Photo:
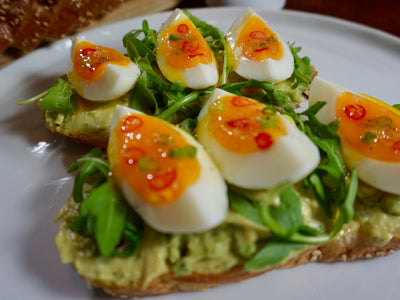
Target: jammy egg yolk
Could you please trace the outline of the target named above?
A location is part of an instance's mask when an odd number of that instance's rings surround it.
[[[99,78],[103,74],[106,67],[108,63],[120,66],[128,66],[130,61],[128,57],[113,49],[96,45],[86,41],[83,41],[76,45],[75,50],[73,56],[73,68],[78,76],[82,79],[88,81],[93,81]]]
[[[248,98],[228,95],[220,98],[215,101],[210,105],[208,117],[209,119],[209,131],[220,145],[232,152],[242,154],[246,154],[266,150],[273,145],[276,140],[281,136],[286,134],[286,130],[284,124],[279,115],[273,110],[269,109],[264,105]]]
[[[400,162],[400,112],[391,106],[376,99],[353,94],[349,92],[344,92],[339,95],[336,104],[336,115],[339,122],[339,126],[338,130],[343,142],[362,155],[366,157],[382,161],[396,162]]]
[[[160,33],[160,40],[163,42],[159,44],[160,50],[164,55],[169,65],[178,69],[186,69],[194,67],[200,63],[205,64],[210,64],[213,60],[211,50],[201,34],[192,22],[188,19],[184,19],[169,26]]]
[[[283,55],[283,48],[276,34],[267,26],[263,20],[256,16],[252,16],[252,17],[248,19],[243,27],[237,40],[237,46],[242,49],[242,55],[250,60],[255,61],[262,61],[268,58],[279,60]]]
[[[113,174],[118,182],[126,181],[129,186],[146,202],[154,205],[161,205],[170,203],[178,199],[185,191],[188,187],[197,181],[200,173],[200,165],[196,157],[196,148],[188,143],[183,136],[166,124],[155,118],[142,114],[132,114],[122,118],[114,130],[115,141],[109,154],[113,156]]]

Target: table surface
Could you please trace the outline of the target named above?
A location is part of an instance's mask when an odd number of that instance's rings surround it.
[[[287,0],[284,9],[315,13],[335,17],[369,26],[386,32],[395,36],[400,37],[400,5],[398,1],[388,0],[291,0]],[[102,19],[94,21],[88,26],[79,29],[78,32],[124,19],[138,16],[172,9],[176,7],[187,8],[205,7],[207,6],[204,0],[126,0],[119,8]],[[0,56],[0,68],[4,67],[24,55],[24,53],[10,49]]]

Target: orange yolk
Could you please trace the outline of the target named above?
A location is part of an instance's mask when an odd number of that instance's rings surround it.
[[[114,49],[96,45],[86,41],[82,41],[75,48],[73,59],[73,67],[78,76],[82,79],[88,81],[93,81],[99,78],[103,73],[108,63],[121,66],[128,66],[130,59]]]
[[[400,162],[400,112],[391,106],[376,99],[368,99],[364,97],[347,92],[342,92],[337,100],[336,107],[336,114],[339,121],[339,126],[338,131],[343,141],[353,149],[364,156],[377,160],[395,162]]]
[[[145,201],[154,205],[161,205],[170,203],[178,199],[188,187],[197,181],[200,173],[200,166],[194,152],[189,156],[189,152],[194,150],[182,136],[166,124],[155,118],[146,115],[136,114],[131,114],[122,119],[115,128],[113,134],[115,138],[110,149],[109,154],[114,158],[109,161],[113,162],[112,171],[118,182],[126,181],[133,190]],[[182,151],[180,155],[173,155],[173,151]]]
[[[209,108],[209,131],[214,137],[220,145],[234,153],[246,154],[269,149],[278,138],[286,133],[285,127],[280,117],[273,111],[266,108],[266,106],[251,99],[238,96],[229,96],[222,97],[211,104]]]
[[[192,22],[189,20],[184,19],[169,26],[160,33],[161,44],[159,45],[160,51],[165,57],[168,64],[177,69],[185,69],[193,67],[200,63],[205,64],[209,64],[213,61],[211,50],[201,34]]]
[[[242,55],[247,58],[254,61],[262,61],[268,58],[279,60],[283,55],[283,48],[276,34],[267,26],[263,20],[256,16],[253,16],[247,20],[237,40],[237,46],[242,49]]]

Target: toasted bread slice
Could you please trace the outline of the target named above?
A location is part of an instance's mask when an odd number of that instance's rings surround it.
[[[135,255],[141,263],[135,265],[142,275],[130,272],[127,266],[133,262],[131,258],[116,258],[106,259],[90,257],[94,252],[90,245],[90,241],[81,239],[67,227],[76,213],[77,206],[71,199],[60,213],[59,218],[63,220],[58,237],[56,239],[63,262],[70,263],[80,275],[90,286],[101,289],[114,296],[123,297],[141,297],[166,294],[184,291],[198,291],[218,286],[227,283],[246,280],[276,269],[290,268],[307,263],[319,262],[348,261],[380,257],[391,254],[400,249],[400,222],[397,216],[387,212],[377,203],[367,205],[358,203],[354,220],[347,224],[337,237],[326,243],[308,245],[280,264],[257,271],[248,271],[244,269],[245,260],[239,259],[228,268],[221,271],[211,268],[208,272],[204,265],[200,272],[193,271],[183,275],[177,274],[174,267],[177,263],[164,262],[165,258],[158,260],[161,255],[155,255],[163,252],[158,252],[163,235],[150,230],[145,231],[143,245]],[[152,276],[142,279],[155,265],[165,266],[154,271]],[[191,250],[184,247],[183,256]],[[213,258],[207,262],[213,265]],[[157,240],[150,244],[148,240]],[[113,260],[116,261],[113,269]],[[90,263],[97,267],[92,268]],[[152,259],[156,260],[149,264]]]

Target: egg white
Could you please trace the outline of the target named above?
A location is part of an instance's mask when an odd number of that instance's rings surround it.
[[[166,59],[161,50],[160,44],[163,42],[161,38],[158,38],[158,46],[156,50],[156,61],[163,75],[171,82],[177,81],[190,88],[197,89],[205,88],[214,85],[218,82],[219,76],[216,61],[212,53],[212,62],[208,64],[204,64],[200,63],[193,67],[184,69],[179,69],[172,66],[166,61]],[[181,22],[184,20],[188,20],[188,18],[181,9],[175,9],[168,19],[162,25],[159,30],[160,33],[171,25]]]
[[[154,205],[142,200],[140,196],[128,185],[127,181],[117,182],[127,200],[131,205],[146,222],[149,225],[156,230],[165,233],[190,233],[208,230],[218,225],[225,219],[228,209],[227,187],[217,168],[202,146],[190,135],[184,131],[173,125],[167,124],[170,126],[185,138],[189,144],[195,146],[197,150],[196,157],[198,159],[201,169],[197,182],[187,188],[185,192],[175,201],[164,205]],[[129,114],[133,113],[137,114],[141,112],[123,106],[117,105],[111,121],[110,136],[110,141],[111,145],[108,150],[109,156],[110,166],[112,166],[113,158],[110,151],[113,139],[113,131],[120,119]]]
[[[364,156],[349,146],[346,142],[342,140],[341,145],[341,150],[344,161],[347,168],[356,170],[359,178],[370,185],[384,191],[396,194],[400,194],[400,187],[398,178],[400,178],[400,163],[395,162],[381,161]],[[346,90],[317,76],[311,84],[309,98],[309,104],[312,105],[319,101],[326,102],[326,103],[316,115],[319,120],[324,124],[328,124],[336,119],[336,103],[340,94]],[[358,93],[350,92],[354,94]]]
[[[292,74],[294,70],[294,59],[289,47],[286,43],[280,41],[283,48],[283,56],[278,60],[268,58],[262,61],[253,61],[247,58],[242,55],[242,48],[237,46],[236,44],[240,34],[247,20],[253,16],[257,16],[267,24],[267,22],[260,17],[255,11],[248,7],[233,23],[226,34],[226,39],[231,50],[233,62],[232,64],[234,72],[247,79],[253,79],[275,83],[288,79]],[[279,35],[277,35],[279,40]]]
[[[220,89],[215,89],[201,111],[198,118],[199,124],[197,131],[197,137],[200,143],[203,144],[215,161],[225,179],[232,184],[245,188],[254,189],[260,189],[273,187],[279,184],[288,183],[294,183],[299,181],[308,175],[318,164],[320,160],[319,150],[303,132],[285,118],[281,118],[286,128],[287,134],[278,138],[269,149],[247,154],[245,155],[232,152],[220,145],[210,133],[207,122],[201,122],[207,115],[209,106],[219,98],[231,94]]]
[[[72,61],[75,51],[76,45],[85,40],[79,36],[72,37],[71,60],[71,65],[68,74],[68,78],[79,95],[86,99],[93,101],[106,101],[113,100],[123,95],[133,88],[140,74],[140,70],[136,64],[131,61],[127,66],[121,66],[110,63],[107,64],[103,74],[95,80],[89,81],[80,78],[74,69]]]

